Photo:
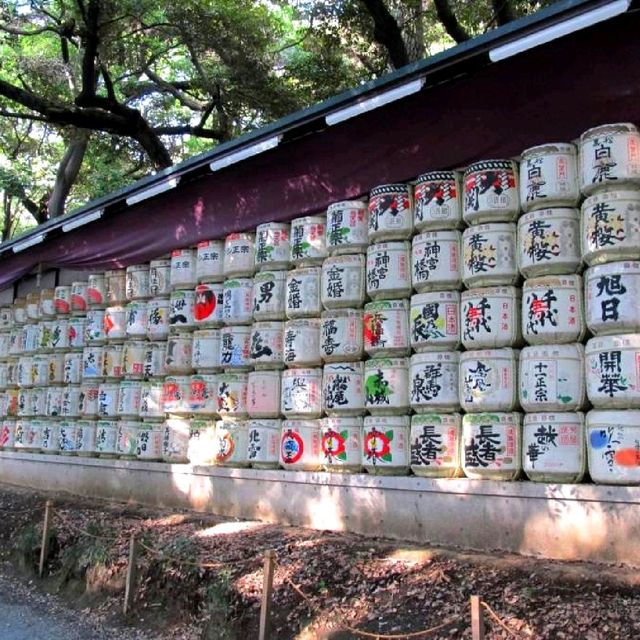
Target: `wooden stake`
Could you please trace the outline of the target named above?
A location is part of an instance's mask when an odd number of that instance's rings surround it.
[[[270,632],[270,617],[273,586],[273,581],[275,566],[275,553],[271,550],[265,551],[263,570],[263,590],[260,617],[259,640],[269,640]]]
[[[132,611],[136,587],[138,546],[135,533],[132,533],[130,539],[130,545],[128,562],[125,587],[125,595],[123,607],[123,614],[126,616]]]
[[[471,609],[471,620],[472,640],[484,640],[485,636],[485,625],[482,605],[480,596],[472,595],[470,599]]]
[[[47,500],[45,504],[44,518],[39,565],[39,578],[43,577],[45,565],[48,557],[49,551],[50,528],[51,528],[53,512],[53,505],[51,500]]]

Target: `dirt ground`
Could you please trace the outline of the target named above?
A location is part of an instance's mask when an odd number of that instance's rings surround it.
[[[361,637],[400,638],[429,628],[437,631],[412,638],[471,639],[469,596],[480,595],[498,619],[487,613],[487,639],[512,638],[606,640],[640,638],[640,570],[629,567],[543,560],[502,553],[477,553],[439,547],[427,547],[346,534],[225,519],[213,516],[86,500],[77,497],[41,494],[0,484],[0,558],[13,573],[12,579],[31,584],[104,629],[121,628],[123,637],[176,640],[228,640],[257,638],[262,590],[264,552],[274,550],[276,558],[272,616],[272,638],[278,640],[344,640]],[[135,532],[139,541],[138,584],[133,613],[124,620],[122,606],[130,535]],[[47,572],[43,580],[34,577],[41,544],[42,507],[47,498],[54,499],[54,515]]]

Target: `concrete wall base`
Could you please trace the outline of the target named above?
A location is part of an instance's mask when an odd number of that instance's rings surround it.
[[[62,491],[83,496],[131,502],[152,506],[190,509],[239,518],[400,539],[418,543],[444,544],[483,550],[497,549],[564,560],[589,560],[640,565],[640,487],[541,484],[528,482],[501,482],[460,479],[434,480],[415,477],[385,477],[227,468],[55,456],[0,451],[0,482],[41,490]]]

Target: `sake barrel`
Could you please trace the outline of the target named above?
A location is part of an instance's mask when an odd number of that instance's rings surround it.
[[[165,462],[174,463],[188,463],[189,429],[189,419],[177,416],[170,416],[165,422],[163,430],[163,450],[162,457]]]
[[[99,382],[83,380],[81,387],[80,404],[80,413],[82,417],[87,418],[98,417],[99,397]]]
[[[8,372],[8,364],[5,362],[0,362],[0,392],[4,390],[7,386]]]
[[[52,319],[56,314],[54,303],[54,296],[55,294],[54,289],[50,288],[40,289],[39,307],[40,311],[40,317],[44,319]]]
[[[248,452],[248,428],[247,421],[231,421],[217,420],[215,430],[217,442],[215,461],[217,465],[233,467],[249,467]]]
[[[596,409],[625,409],[640,408],[640,334],[628,334],[597,337],[593,338],[587,342],[585,351],[587,396]]]
[[[439,351],[414,354],[410,360],[410,399],[411,407],[416,413],[435,412],[433,411],[450,412],[459,410],[460,406],[458,395],[458,386],[460,354],[456,351]]]
[[[48,320],[39,322],[39,343],[36,347],[36,350],[42,352],[49,352],[53,349],[51,341],[53,320]],[[18,349],[17,353],[23,353],[25,350],[22,344]]]
[[[284,469],[296,471],[318,471],[321,466],[320,452],[321,446],[321,420],[300,419],[298,420],[283,420],[280,443],[280,464]]]
[[[26,298],[15,298],[13,302],[13,320],[14,324],[19,325],[25,325],[28,321],[28,317],[26,311]]]
[[[18,392],[18,408],[17,415],[20,417],[32,417],[32,405],[31,400],[32,390],[30,389],[21,388]],[[45,415],[48,415],[46,409],[45,407]],[[48,394],[48,389],[46,393]]]
[[[71,312],[72,315],[83,315],[87,312],[89,300],[88,293],[88,283],[83,281],[77,281],[72,283],[71,288],[71,296],[70,300]]]
[[[98,416],[101,418],[118,418],[118,402],[119,382],[102,382],[99,384],[98,397]]]
[[[409,387],[409,358],[376,358],[366,362],[364,373],[365,408],[370,414],[401,414],[408,413],[410,408]]]
[[[13,422],[14,426],[14,449],[18,451],[24,451],[26,441],[27,421],[22,419],[18,419]],[[47,445],[49,438],[49,432],[47,432]]]
[[[135,419],[139,417],[141,401],[141,381],[131,380],[124,380],[119,383],[119,387],[117,395],[117,413],[120,418]]]
[[[9,417],[16,417],[18,413],[18,393],[19,393],[17,389],[6,389],[3,396],[2,407],[0,407],[4,410],[4,414]]]
[[[231,370],[240,371],[249,370],[251,366],[251,326],[245,325],[235,325],[233,326],[227,326],[220,330],[220,363],[222,368]]]
[[[290,234],[290,260],[293,265],[297,267],[302,267],[319,264],[327,257],[326,240],[326,218],[323,216],[306,216],[292,220]]]
[[[247,380],[247,410],[250,417],[255,419],[276,418],[280,417],[281,381],[281,372],[277,370],[257,370],[249,373]]]
[[[640,190],[630,191],[612,190],[596,194],[586,199],[582,205],[582,257],[589,266],[615,261],[640,259]]]
[[[68,352],[64,354],[63,384],[80,384],[82,381],[82,358],[83,354],[80,352]]]
[[[163,400],[165,411],[171,413],[182,414],[186,414],[190,413],[190,408],[189,401],[191,390],[191,377],[186,375],[181,376],[168,376],[164,379],[163,388]]]
[[[517,253],[516,249],[517,239],[516,225],[508,223],[491,223],[470,227],[465,230],[462,237],[463,256],[462,275],[463,282],[467,288],[514,284],[518,281],[519,275],[517,264]]]
[[[201,373],[220,371],[220,329],[203,329],[194,331],[192,343],[192,368]]]
[[[33,379],[32,356],[20,356],[18,363],[18,386],[24,388],[33,386]]]
[[[71,311],[71,286],[65,285],[60,285],[55,287],[54,294],[54,307],[57,315],[62,317],[70,315]]]
[[[252,325],[251,336],[251,344],[250,357],[253,365],[257,368],[283,368],[283,340],[285,323],[281,322],[259,322]],[[318,333],[319,323],[319,319],[314,321],[289,321],[298,323],[305,322],[311,323],[315,322],[316,326],[316,334]],[[318,339],[316,336],[316,351],[318,351]]]
[[[131,380],[139,380],[144,378],[144,372],[147,354],[147,351],[152,348],[150,344],[144,341],[138,340],[130,340],[125,343],[123,350],[122,367],[124,378]]]
[[[119,458],[124,459],[135,459],[137,455],[138,445],[140,433],[142,427],[142,423],[138,421],[128,420],[118,421],[118,429],[116,447],[116,452]]]
[[[326,364],[323,369],[323,410],[330,416],[359,416],[365,414],[364,399],[364,362],[343,362]]]
[[[253,278],[236,278],[224,281],[223,296],[223,319],[224,323],[229,325],[246,324],[251,324],[253,320]]]
[[[243,372],[223,373],[218,376],[218,387],[217,391],[218,413],[222,416],[229,418],[244,418],[248,417],[248,404],[247,400],[248,390],[248,374]]]
[[[197,415],[217,415],[218,411],[217,397],[218,389],[218,376],[215,374],[197,374],[190,377],[190,390],[188,403],[190,412]]]
[[[180,289],[172,291],[170,298],[169,327],[171,331],[191,330],[194,326],[194,317],[193,312],[195,301],[195,290]]]
[[[601,125],[587,130],[580,136],[581,190],[585,195],[589,195],[608,186],[618,187],[623,186],[636,187],[640,185],[640,134],[636,126],[630,123],[617,123]]]
[[[6,359],[9,355],[10,346],[11,340],[11,335],[10,331],[0,331],[0,360]],[[22,332],[24,335],[24,330]]]
[[[90,347],[84,347],[82,354],[82,374],[83,380],[90,379],[97,379],[102,378],[104,352],[104,348],[100,346],[92,346]]]
[[[55,455],[60,453],[60,440],[59,427],[58,423],[48,420],[43,421],[42,435],[41,452],[45,454]],[[16,427],[16,449],[17,447],[18,439],[17,426]]]
[[[146,339],[148,320],[148,309],[146,301],[134,301],[127,304],[125,311],[125,331],[128,339]]]
[[[362,440],[362,465],[367,472],[374,475],[407,475],[410,468],[410,420],[408,416],[397,416],[378,415],[364,417]]]
[[[106,279],[103,273],[88,274],[87,288],[86,291],[88,306],[91,308],[101,308],[106,306],[107,300]]]
[[[327,208],[326,223],[326,246],[330,255],[335,255],[357,253],[365,253],[368,245],[368,226],[367,203],[359,200],[335,202]]]
[[[287,318],[292,319],[308,317],[316,317],[320,315],[322,308],[320,295],[321,281],[321,267],[308,267],[295,269],[287,273],[286,281],[285,304],[285,313]]]
[[[96,455],[96,442],[97,426],[95,421],[89,420],[78,420],[76,423],[76,451],[78,456],[92,457]]]
[[[369,242],[381,242],[391,240],[401,240],[410,238],[413,232],[413,219],[414,215],[413,198],[413,187],[408,184],[387,184],[375,187],[370,191],[368,204],[369,216],[369,223],[368,228]]]
[[[580,221],[578,209],[557,208],[555,209],[542,209],[523,215],[518,221],[518,264],[520,272],[525,278],[556,274],[568,274],[577,272],[581,265],[580,240]]]
[[[407,355],[410,351],[409,318],[409,300],[379,300],[365,305],[363,323],[364,350],[370,357],[383,357],[401,355]]]
[[[142,423],[138,432],[138,436],[136,452],[136,458],[145,461],[158,461],[162,460],[163,452],[163,436],[164,429],[162,423],[147,422],[149,423]]]
[[[86,327],[86,323],[87,321],[85,317],[73,317],[69,319],[67,324],[69,349],[74,350],[81,350],[85,347]]]
[[[357,308],[363,305],[366,297],[365,284],[366,260],[364,256],[360,254],[342,255],[327,258],[323,263],[322,268],[321,301],[324,309],[348,308],[352,307]]]
[[[150,262],[149,275],[149,292],[151,297],[160,297],[169,296],[172,289],[171,284],[171,259],[157,259]]]
[[[103,362],[102,377],[113,379],[121,379],[124,375],[124,345],[120,344],[109,344],[103,348]]]
[[[143,419],[164,418],[164,403],[163,382],[159,381],[147,381],[142,383],[141,388],[141,395],[139,416]]]
[[[85,343],[88,345],[98,345],[102,344],[106,341],[105,322],[105,311],[102,309],[90,309],[87,313],[85,327]]]
[[[290,230],[290,225],[286,223],[281,223],[271,222],[258,225],[256,229],[255,254],[255,265],[258,270],[287,269],[290,264],[290,244],[289,240]]]
[[[0,445],[2,450],[9,451],[15,450],[15,419],[8,417],[0,418]]]
[[[50,327],[50,346],[55,351],[65,351],[70,348],[69,341],[69,320],[66,318],[60,318],[51,322]]]
[[[28,452],[40,452],[42,441],[42,432],[45,422],[42,420],[32,419],[24,422],[24,434],[20,450]]]
[[[164,377],[166,374],[166,368],[165,364],[166,360],[167,342],[151,342],[146,345],[144,361],[143,378],[145,380]]]
[[[417,353],[429,350],[453,350],[458,348],[460,344],[460,326],[459,322],[460,310],[460,293],[456,291],[432,291],[411,296],[410,309],[410,328],[411,346]]]
[[[363,333],[363,311],[359,309],[343,309],[323,312],[321,317],[320,338],[320,352],[323,362],[336,362],[356,360],[362,359],[364,354]]]
[[[347,473],[359,473],[362,469],[362,445],[361,440],[364,420],[360,417],[351,417],[332,417],[323,419],[321,429],[321,458],[323,469],[330,472]]]
[[[320,334],[321,320],[317,318],[308,318],[310,319],[290,320],[284,323],[283,342],[283,356],[284,364],[288,367],[312,367],[321,365],[320,342]]]
[[[59,449],[61,455],[76,455],[77,439],[77,429],[76,422],[71,420],[63,420],[58,423],[59,433]]]
[[[255,234],[243,232],[241,233],[233,233],[226,236],[224,246],[223,267],[223,271],[225,278],[252,277],[255,271]]]
[[[42,416],[46,415],[46,394],[47,390],[46,387],[35,387],[30,390],[30,394],[28,399],[31,403],[30,414],[34,416]]]
[[[584,347],[578,343],[561,345],[542,345],[526,347],[520,352],[519,369],[520,404],[526,412],[575,412],[583,407],[586,397],[584,370]]]
[[[188,332],[183,331],[178,333],[172,333],[167,342],[167,348],[165,360],[165,366],[167,374],[190,374],[192,371],[192,334]]]
[[[424,413],[412,416],[411,421],[410,441],[411,455],[411,469],[416,476],[435,478],[451,478],[460,474],[461,470],[460,450],[461,432],[461,414],[454,413],[449,415],[443,414]]]
[[[370,245],[367,251],[367,269],[366,273],[367,283],[367,295],[373,299],[382,298],[397,298],[409,296],[412,290],[411,273],[411,243],[406,242],[389,242]]]
[[[459,398],[462,409],[467,412],[510,411],[517,407],[518,401],[517,369],[518,365],[518,352],[510,348],[480,350],[468,351],[460,354],[459,387]]]
[[[19,357],[11,357],[7,359],[7,388],[14,388],[18,386],[18,369]]]
[[[68,419],[80,418],[80,409],[81,385],[70,385],[62,388],[61,417]]]
[[[522,467],[521,457],[522,439],[521,414],[514,412],[510,413],[491,413],[469,414],[463,416],[462,427],[462,466],[464,474],[470,479],[515,480],[520,474]]]
[[[584,415],[580,413],[566,413],[529,413],[524,416],[522,453],[523,461],[523,469],[528,479],[533,481],[553,483],[580,483],[586,471],[586,453]]]
[[[282,375],[281,392],[281,413],[288,419],[298,418],[303,419],[319,418],[322,413],[322,368],[293,368],[284,371]]]
[[[586,309],[585,314],[587,327],[595,335],[634,333],[640,332],[640,306],[638,302],[640,298],[640,262],[615,262],[607,264],[599,265],[587,269],[584,275],[586,296]]]
[[[636,410],[620,411],[592,410],[586,414],[586,433],[587,453],[589,474],[594,483],[601,484],[640,485],[640,411]]]
[[[523,150],[520,165],[520,200],[522,209],[526,212],[551,207],[575,207],[579,203],[580,195],[578,180],[578,165],[577,150],[575,145],[567,143],[548,143]]]
[[[197,243],[196,270],[196,278],[199,283],[219,283],[224,280],[223,267],[224,242],[219,240],[206,240]]]
[[[248,461],[253,468],[260,469],[276,469],[279,465],[279,456],[282,421],[277,419],[255,419],[248,421],[247,426],[249,432],[248,439]]]
[[[0,329],[10,329],[14,325],[13,316],[13,306],[4,306],[0,308]]]
[[[282,320],[286,318],[285,310],[286,298],[286,287],[287,271],[262,271],[257,273],[254,279],[253,294],[253,316],[255,321],[259,321]]]
[[[564,276],[554,276],[529,279],[524,282],[522,296],[522,332],[525,340],[530,344],[567,343],[581,341],[587,331],[584,320],[582,278],[578,275],[568,275]]]
[[[432,229],[454,229],[459,227],[462,221],[461,181],[459,172],[451,171],[431,171],[418,176],[414,189],[414,221],[416,229],[420,232]]]
[[[132,301],[146,300],[150,297],[149,284],[149,264],[143,263],[128,266],[125,271],[125,291],[127,300]]]
[[[192,248],[175,249],[171,254],[170,271],[170,276],[171,288],[174,290],[187,289],[195,287],[197,283],[196,268],[196,250]]]
[[[193,313],[195,326],[199,328],[213,328],[223,326],[223,320],[224,286],[220,283],[204,283],[198,285],[195,290],[195,300]]]
[[[506,159],[482,160],[469,165],[464,172],[463,178],[464,194],[463,217],[468,224],[473,225],[489,222],[506,222],[516,220],[520,211],[518,168],[517,162]]]
[[[216,422],[212,420],[206,420],[201,418],[191,419],[189,426],[189,440],[187,454],[190,464],[201,466],[215,464],[215,460],[218,447],[218,442],[216,436]]]
[[[27,294],[26,299],[26,304],[27,318],[30,320],[37,321],[41,318],[39,302],[40,300],[39,292],[35,291]]]
[[[9,347],[9,355],[19,355],[25,352],[32,352],[42,350],[40,332],[44,327],[44,323],[38,323],[33,325],[28,325],[25,331],[18,327],[12,328],[10,332]],[[28,337],[32,340],[31,344],[28,340],[26,333],[31,328],[31,335]]]
[[[114,270],[109,270],[105,272],[106,290],[106,301],[108,305],[115,306],[125,304],[127,300],[126,291],[126,273],[125,269],[118,269]]]
[[[461,273],[460,256],[461,234],[458,230],[446,230],[442,231],[430,231],[414,236],[412,243],[412,280],[413,288],[418,292],[446,289],[456,289],[461,287]]]
[[[166,340],[168,336],[169,332],[171,308],[171,301],[167,298],[153,298],[147,302],[147,314],[146,337],[150,340]]]

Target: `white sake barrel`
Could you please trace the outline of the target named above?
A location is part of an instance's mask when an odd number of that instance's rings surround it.
[[[40,452],[42,443],[42,432],[46,422],[42,420],[33,419],[25,422],[23,427],[24,433],[22,441],[22,447],[18,447],[23,451],[30,452]]]
[[[152,342],[146,344],[143,373],[143,379],[148,380],[154,378],[163,378],[166,374],[166,364],[167,342]]]
[[[83,381],[81,386],[80,405],[80,413],[82,417],[87,418],[98,417],[99,399],[99,381]]]
[[[4,390],[7,386],[8,374],[8,364],[5,362],[0,362],[0,392]]]
[[[55,317],[56,313],[54,303],[54,298],[55,292],[53,288],[40,289],[40,296],[39,305],[41,318],[48,319]]]
[[[586,298],[586,323],[589,330],[595,335],[634,333],[640,332],[640,306],[638,302],[640,298],[640,262],[616,262],[607,264],[599,265],[587,269],[584,275]]]
[[[326,364],[323,370],[323,410],[330,416],[357,416],[364,415],[365,411],[364,400],[364,362],[343,362]]]
[[[65,351],[70,348],[69,341],[69,320],[65,317],[52,321],[50,327],[51,333],[50,340],[50,344],[53,349],[57,351]]]
[[[127,300],[132,301],[145,300],[150,297],[149,284],[149,264],[144,263],[128,266],[125,271],[125,290]]]
[[[123,350],[122,367],[123,374],[126,379],[139,380],[143,378],[147,351],[150,347],[149,343],[139,340],[130,340],[125,343]]]
[[[107,300],[106,278],[104,273],[88,274],[86,291],[88,306],[90,308],[102,308],[106,306]]]
[[[223,266],[224,242],[220,240],[207,240],[197,243],[196,270],[196,278],[199,283],[211,283],[220,282],[224,281]]]
[[[0,331],[0,360],[3,360],[9,356],[10,343],[11,331]],[[24,329],[23,332],[24,335]]]
[[[532,413],[524,415],[522,449],[523,469],[528,479],[534,481],[552,483],[576,483],[581,481],[586,471],[586,453],[584,415],[580,413],[566,413]]]
[[[16,429],[15,419],[8,417],[0,419],[0,447],[4,450],[8,450],[10,451],[15,449],[15,427]]]
[[[163,450],[163,441],[164,429],[161,423],[152,423],[142,423],[138,433],[136,453],[136,458],[145,461],[158,461],[162,460]]]
[[[191,391],[191,377],[187,375],[183,376],[168,376],[164,379],[163,388],[163,400],[165,411],[171,413],[181,414],[190,413],[189,399]]]
[[[13,314],[14,316],[13,307],[11,306],[4,306],[0,308],[0,329],[11,329],[14,325]]]
[[[189,427],[189,441],[187,454],[190,464],[199,466],[216,464],[215,460],[218,448],[218,442],[216,436],[216,422],[213,420],[198,418],[190,420]]]
[[[42,426],[42,435],[41,452],[47,454],[60,454],[60,428],[59,423],[45,420]],[[17,432],[16,434],[16,442],[17,440]]]
[[[26,297],[26,306],[28,320],[37,321],[41,318],[39,303],[40,299],[38,291],[28,293]]]
[[[58,417],[61,415],[62,405],[63,386],[51,386],[47,388],[46,395],[46,403],[45,414],[49,417]]]
[[[511,411],[518,406],[518,387],[517,382],[518,360],[518,352],[510,348],[469,351],[460,354],[459,393],[460,405],[464,411],[473,413],[491,411]]]
[[[18,386],[24,388],[33,386],[34,382],[33,377],[32,360],[32,356],[20,356],[18,363]]]
[[[149,270],[149,292],[151,297],[160,297],[169,296],[172,289],[171,284],[171,259],[158,259],[150,261]]]
[[[76,423],[76,451],[78,456],[92,456],[96,455],[96,444],[97,426],[95,421],[89,420],[78,420]]]
[[[92,346],[83,348],[82,373],[83,380],[88,379],[98,379],[102,377],[104,353],[104,348],[100,346]]]
[[[193,313],[195,301],[195,290],[173,290],[170,297],[169,327],[170,331],[191,330],[195,326]]]
[[[526,212],[551,207],[575,207],[579,203],[580,195],[578,180],[578,165],[577,150],[575,145],[567,143],[549,143],[529,148],[523,151],[520,164],[520,200],[522,209]]]
[[[411,449],[411,469],[415,475],[424,477],[437,478],[451,478],[460,474],[461,470],[460,450],[461,432],[461,414],[455,413],[451,415],[426,413],[412,416],[411,421],[410,443]]]
[[[432,229],[441,229],[458,228],[462,222],[461,182],[459,173],[454,171],[431,171],[418,176],[414,189],[415,210],[414,219],[416,229],[420,232]]]
[[[640,134],[636,126],[630,123],[614,123],[601,125],[587,130],[580,136],[581,190],[585,195],[589,195],[608,186],[617,187],[624,186],[637,187],[640,183]]]
[[[66,420],[58,422],[59,434],[59,449],[61,455],[76,455],[77,451],[77,428],[76,421]]]
[[[285,323],[281,322],[260,322],[252,324],[251,337],[251,348],[250,355],[251,361],[254,367],[263,369],[282,368],[283,364],[284,333]],[[296,323],[306,323],[311,324],[315,322],[318,326],[316,332],[319,333],[319,319],[308,321],[288,321]],[[316,337],[316,345],[320,339]]]
[[[321,319],[317,318],[290,320],[284,323],[283,340],[283,362],[288,367],[312,367],[321,365],[320,340]]]
[[[367,283],[367,295],[372,298],[394,298],[407,297],[412,293],[411,262],[411,246],[408,241],[371,244],[367,251],[367,269],[366,273]]]
[[[235,325],[233,326],[227,326],[220,330],[220,364],[222,368],[239,371],[248,370],[252,367],[251,360],[251,326],[247,325]]]
[[[336,202],[328,206],[326,218],[326,246],[330,255],[335,255],[357,253],[365,253],[368,245],[368,206],[366,202],[356,200]]]
[[[323,420],[321,428],[321,458],[323,469],[330,472],[349,473],[359,473],[362,469],[362,444],[361,440],[363,428],[363,419],[359,417],[331,417]]]
[[[254,279],[252,302],[254,320],[258,321],[281,320],[286,318],[285,312],[287,271],[262,271],[257,273]]]
[[[525,278],[545,275],[574,273],[580,269],[581,264],[580,241],[580,217],[577,209],[563,208],[538,210],[524,215],[518,221],[518,264],[520,272]]]
[[[473,225],[489,222],[506,222],[516,220],[520,211],[518,168],[517,162],[504,159],[497,160],[484,160],[476,162],[468,166],[463,174],[464,197],[463,218],[468,224]]]
[[[81,385],[71,385],[63,388],[61,410],[61,417],[69,419],[70,418],[80,418],[80,409]]]
[[[169,333],[171,308],[171,303],[169,298],[153,298],[148,301],[147,306],[147,314],[146,337],[151,340],[166,340]]]
[[[201,373],[220,371],[220,329],[203,329],[194,331],[192,343],[192,368]]]
[[[7,388],[18,387],[18,369],[19,357],[12,357],[7,359]]]
[[[640,259],[640,190],[631,191],[613,190],[599,193],[588,198],[582,203],[582,257],[589,266],[615,261]]]
[[[195,326],[199,328],[218,327],[223,326],[223,317],[224,287],[222,283],[204,283],[198,285],[195,290],[195,299],[193,313]]]
[[[289,240],[290,230],[290,225],[286,223],[269,222],[258,225],[256,229],[255,252],[255,264],[257,270],[287,269],[290,264],[290,244]]]
[[[146,339],[148,320],[148,309],[146,301],[134,301],[127,304],[125,311],[125,331],[128,339]]]
[[[224,244],[223,271],[225,278],[252,277],[255,271],[255,234],[243,232],[241,233],[233,233],[226,236]]]
[[[105,272],[106,295],[106,301],[107,305],[115,306],[125,304],[127,300],[126,293],[126,273],[125,269],[117,269],[113,270],[109,270]]]
[[[410,238],[413,232],[414,213],[413,200],[413,187],[409,184],[388,184],[375,187],[370,191],[368,204],[369,216],[369,223],[368,228],[369,242],[379,242],[391,240],[401,240]]]
[[[215,430],[217,442],[217,448],[215,460],[216,464],[221,466],[240,467],[245,467],[249,466],[248,453],[248,437],[249,433],[247,421],[231,421],[217,420]]]
[[[524,347],[520,353],[519,366],[519,402],[525,412],[571,412],[579,410],[583,407],[586,397],[584,370],[584,347],[578,343],[561,345],[543,345]]]
[[[410,468],[410,420],[408,416],[395,416],[380,415],[364,417],[362,440],[362,465],[367,472],[374,475],[407,475]]]
[[[522,333],[526,341],[531,344],[567,343],[581,341],[586,331],[584,319],[582,278],[578,275],[562,275],[529,279],[524,282],[522,296]]]
[[[118,402],[119,382],[102,382],[99,384],[98,397],[98,416],[101,418],[118,418]]]
[[[102,309],[90,309],[87,313],[85,327],[85,345],[97,345],[102,344],[106,341],[105,322],[105,311]]]
[[[62,317],[70,315],[71,311],[71,286],[67,285],[60,285],[55,287],[54,294],[54,307],[57,315]]]
[[[52,351],[52,345],[51,341],[52,333],[52,326],[54,321],[49,320],[39,322],[39,342],[36,347],[36,351],[43,352],[48,352]],[[22,345],[18,352],[19,353],[24,353],[26,345]]]
[[[218,376],[215,374],[199,374],[190,376],[190,390],[188,403],[190,411],[194,414],[201,415],[217,415],[218,411],[217,395],[218,391]]]
[[[410,408],[409,387],[409,358],[377,358],[365,362],[364,379],[365,407],[370,414],[401,414],[408,413]]]
[[[2,405],[1,409],[4,409],[4,414],[9,417],[16,417],[18,413],[18,409],[19,405],[18,398],[19,393],[18,389],[7,389],[4,393],[3,398]]]
[[[40,343],[41,339],[40,334],[45,323],[39,324],[28,325],[23,329],[16,327],[12,328],[10,332],[9,347],[9,355],[19,355],[26,352],[42,351]]]
[[[407,355],[410,351],[409,318],[409,300],[404,299],[400,300],[380,300],[365,305],[363,320],[364,351],[371,357],[398,355]]]
[[[14,422],[14,449],[18,451],[24,451],[26,442],[26,433],[28,428],[27,421],[19,419]],[[47,443],[49,436],[47,433]]]
[[[68,328],[68,334],[69,348],[72,350],[82,350],[85,345],[87,319],[84,317],[73,317],[68,320],[67,326]]]
[[[519,275],[517,264],[517,232],[515,224],[507,223],[492,223],[470,227],[464,231],[462,238],[463,264],[462,271],[462,278],[466,287],[483,287],[495,285],[509,285],[514,284],[518,281]]]
[[[365,285],[366,259],[361,253],[351,255],[341,255],[327,258],[323,263],[322,268],[321,300],[324,309],[351,308],[357,308],[363,306],[366,296]]]
[[[299,268],[288,272],[286,277],[285,310],[286,317],[290,319],[319,316],[322,310],[320,294],[321,284],[321,273],[322,271],[320,267],[309,267],[305,268]]]
[[[412,286],[418,292],[446,289],[456,289],[462,286],[460,257],[461,233],[456,230],[445,230],[443,231],[428,231],[413,237],[412,244]]]
[[[472,479],[513,480],[517,479],[522,468],[521,456],[522,442],[521,414],[515,412],[511,413],[492,413],[468,414],[463,417],[462,426],[462,468],[465,476]]]
[[[31,405],[30,414],[36,416],[42,416],[46,415],[46,394],[47,390],[46,387],[35,387],[30,390],[29,398]]]
[[[64,357],[63,384],[80,384],[82,380],[82,352],[67,352]]]
[[[118,422],[118,430],[116,448],[116,452],[119,458],[126,459],[135,459],[137,455],[138,444],[142,423],[138,421],[128,420]]]
[[[165,369],[168,374],[190,374],[192,371],[192,334],[184,331],[170,334],[167,344],[167,350],[165,358]]]
[[[17,325],[23,325],[27,323],[28,319],[26,311],[26,298],[15,298],[12,305],[13,311],[13,323]]]
[[[341,310],[326,311],[322,313],[320,332],[320,353],[324,362],[340,362],[348,360],[361,360],[364,354],[363,333],[363,311],[359,309],[343,309]]]
[[[197,284],[196,267],[196,250],[192,248],[174,249],[171,254],[170,271],[170,277],[171,287],[173,290],[194,288]]]
[[[103,362],[102,377],[114,379],[121,379],[124,375],[124,345],[120,344],[109,344],[104,347],[103,354]]]
[[[217,399],[218,405],[218,413],[222,416],[229,418],[244,418],[248,417],[248,374],[243,372],[236,373],[227,373],[219,374],[218,379]]]
[[[459,326],[460,306],[460,293],[456,291],[432,291],[411,296],[410,309],[410,323],[411,347],[417,352],[436,350],[456,350],[460,344],[460,330]]]
[[[282,375],[281,390],[281,413],[288,419],[298,418],[305,419],[319,418],[322,413],[322,368],[292,368],[284,371]]]
[[[83,315],[87,312],[89,300],[88,291],[88,283],[84,281],[77,281],[72,283],[71,288],[71,296],[70,300],[71,312],[72,315]]]
[[[139,415],[142,419],[163,418],[165,413],[164,410],[164,403],[163,382],[159,381],[148,381],[142,383],[141,390],[140,408]]]
[[[18,396],[18,417],[33,417],[31,397],[32,395],[32,389],[21,388],[23,389],[19,389]],[[45,416],[47,413],[45,405]]]
[[[247,426],[249,432],[248,439],[248,460],[252,467],[258,469],[276,469],[279,465],[280,439],[281,439],[282,421],[277,419],[255,419],[248,421]]]
[[[163,448],[162,457],[165,462],[174,463],[188,463],[189,429],[190,425],[188,419],[180,416],[170,416],[164,423],[163,436]]]
[[[247,410],[250,417],[258,419],[267,418],[278,418],[280,414],[281,386],[281,372],[277,370],[258,370],[249,373],[247,380]]]
[[[237,278],[224,281],[223,292],[223,322],[228,325],[249,324],[253,321],[253,278]]]
[[[323,260],[327,257],[326,240],[326,218],[323,216],[306,216],[292,220],[290,232],[290,262],[297,267],[303,267],[321,264]]]
[[[587,395],[594,407],[598,409],[625,409],[640,408],[640,334],[601,336],[589,340],[586,345],[585,356]]]
[[[297,420],[283,420],[282,425],[280,444],[280,464],[284,469],[298,471],[316,471],[320,469],[321,461],[320,457],[321,443],[321,420],[305,419]]]
[[[417,413],[422,413],[438,411],[449,412],[459,410],[460,406],[458,395],[460,354],[456,351],[438,351],[415,354],[410,358],[410,398],[411,408]]]
[[[640,455],[639,451],[640,433],[640,411],[635,410],[623,411],[610,411],[592,410],[586,414],[586,438],[589,475],[596,484],[640,485]]]
[[[141,381],[131,380],[120,381],[117,397],[117,413],[120,418],[139,418],[141,400]]]

